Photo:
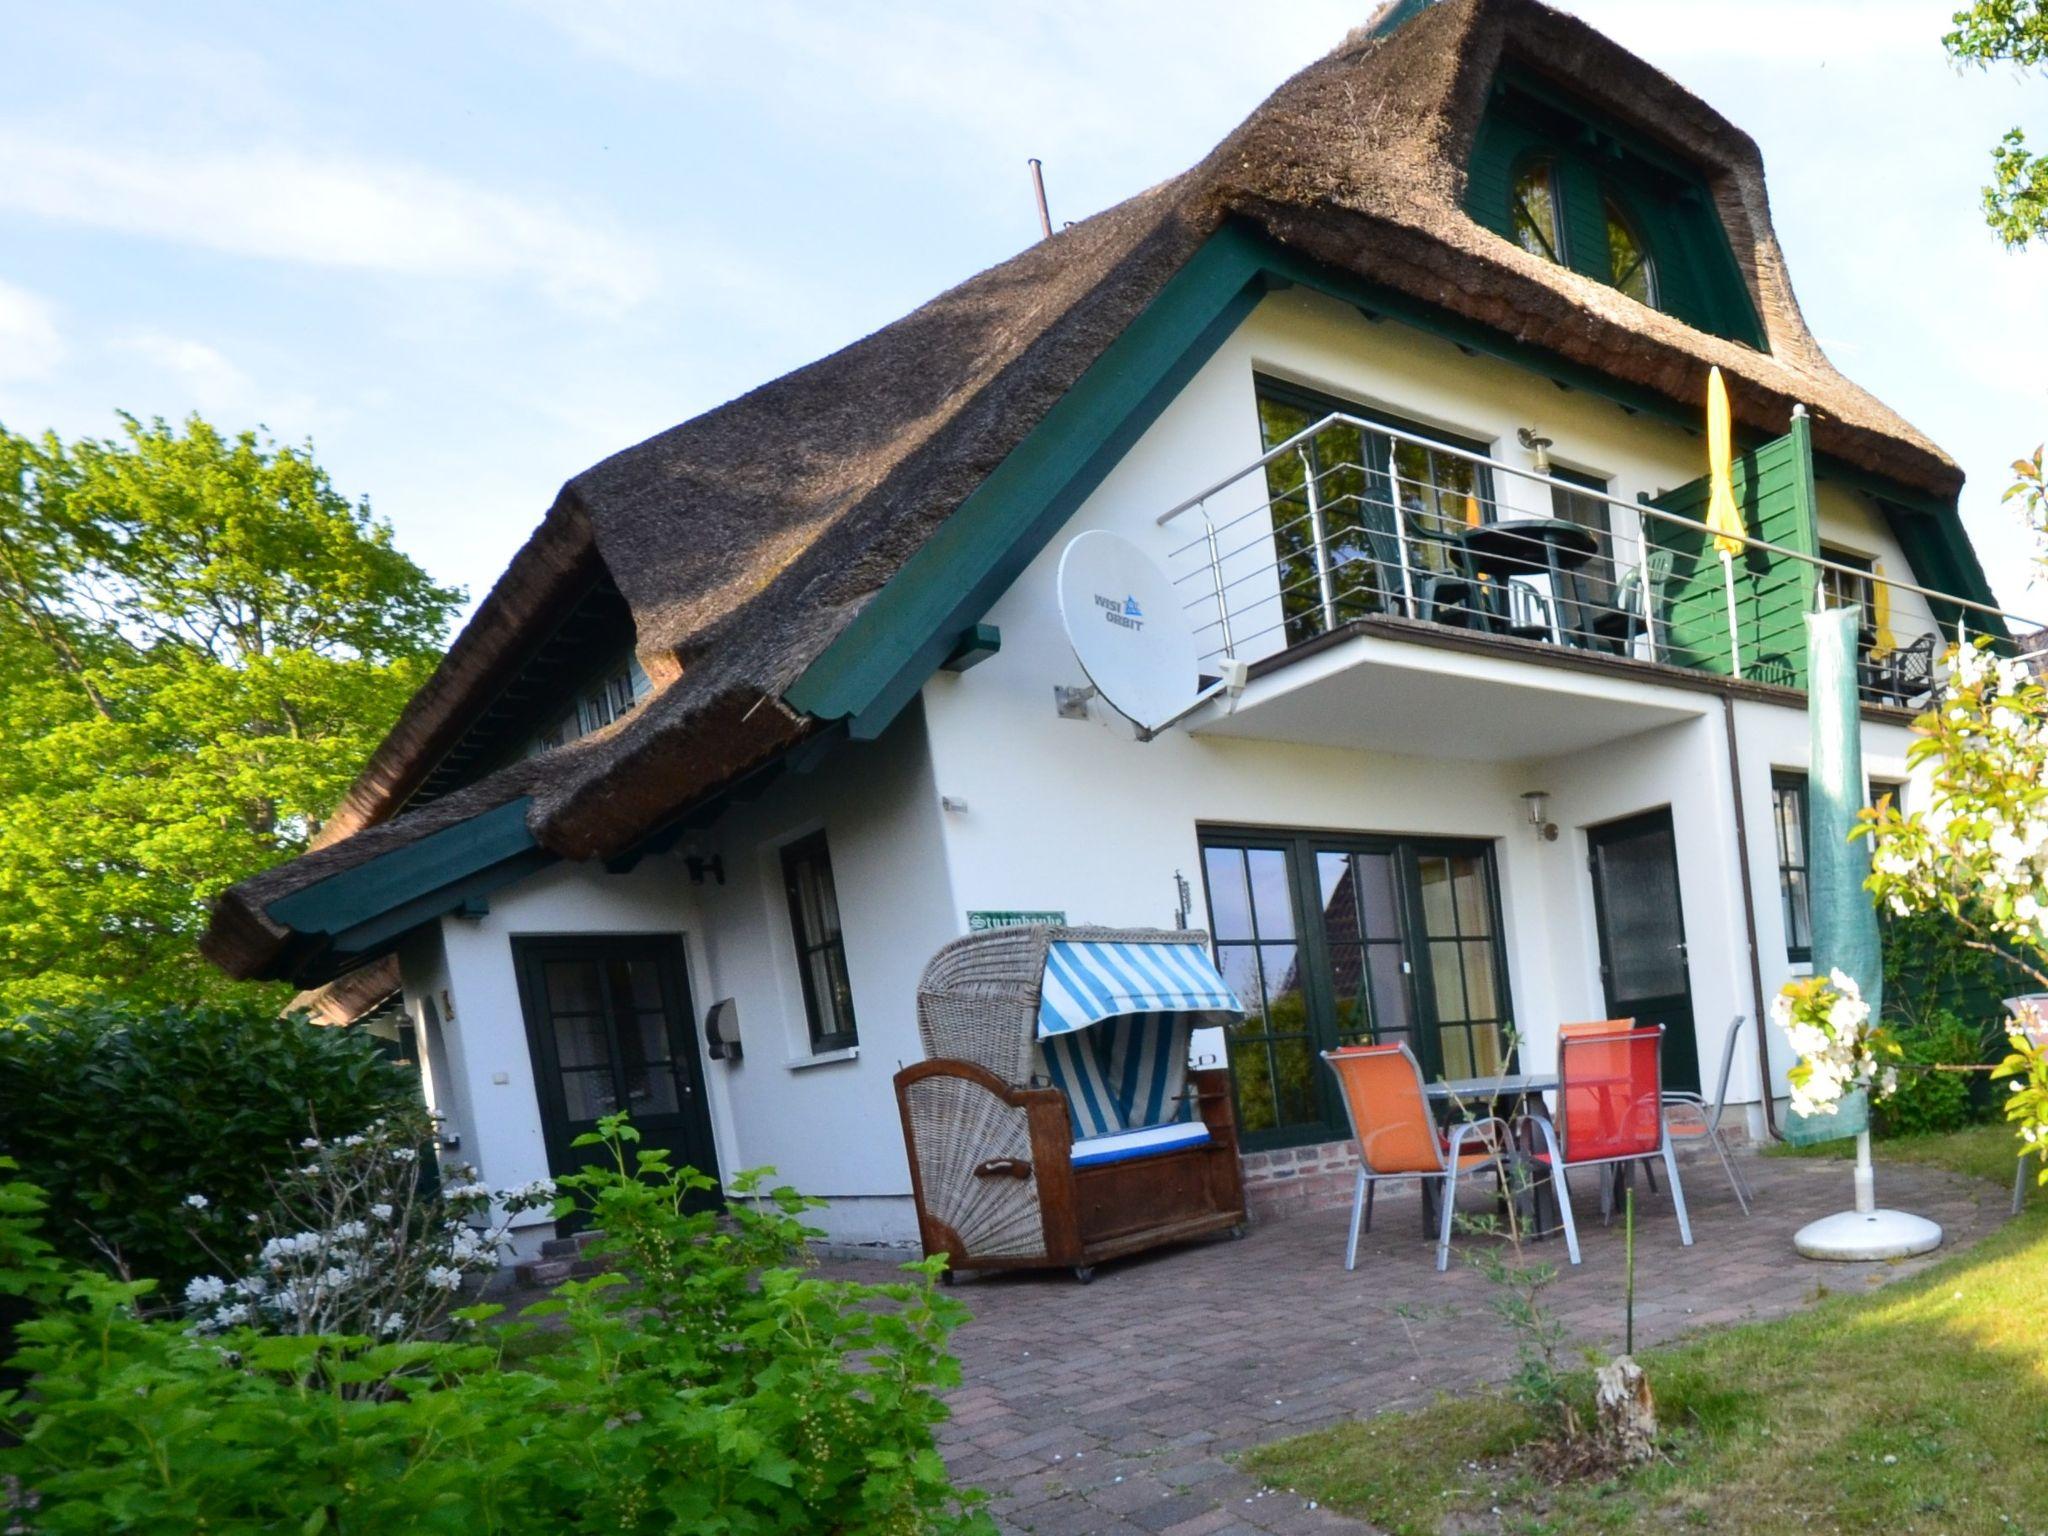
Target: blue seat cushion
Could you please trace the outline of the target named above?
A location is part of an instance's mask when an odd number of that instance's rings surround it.
[[[1207,1125],[1199,1121],[1164,1124],[1083,1139],[1074,1144],[1071,1155],[1072,1165],[1078,1168],[1128,1161],[1208,1144],[1211,1138]]]

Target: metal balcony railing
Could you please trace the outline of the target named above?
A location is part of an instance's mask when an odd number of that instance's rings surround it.
[[[1225,655],[1256,662],[1378,614],[1793,687],[1806,683],[1804,615],[1820,602],[1863,608],[1858,684],[1866,701],[1913,708],[1940,686],[1945,651],[1961,635],[1992,635],[2001,651],[2030,647],[2042,624],[1843,559],[1817,557],[1750,534],[1726,563],[1704,523],[1643,502],[1625,502],[1594,488],[1344,413],[1333,413],[1158,517],[1160,526],[1199,524],[1199,534],[1171,549],[1167,564],[1208,661]]]

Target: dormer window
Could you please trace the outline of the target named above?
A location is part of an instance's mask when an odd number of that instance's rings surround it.
[[[1603,194],[1603,202],[1610,281],[1622,293],[1650,308],[1659,308],[1655,266],[1645,243],[1614,193],[1609,191]]]
[[[1533,255],[1598,282],[1701,331],[1763,349],[1767,344],[1746,279],[1735,259],[1706,168],[1669,145],[1597,108],[1564,83],[1510,70],[1497,77],[1474,136],[1464,204],[1472,220]]]
[[[1558,209],[1555,161],[1548,157],[1537,157],[1525,162],[1515,179],[1511,198],[1510,219],[1513,238],[1525,250],[1555,264],[1564,265],[1563,247]]]

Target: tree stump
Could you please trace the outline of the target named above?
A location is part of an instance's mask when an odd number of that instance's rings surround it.
[[[1657,1422],[1653,1393],[1644,1370],[1626,1353],[1596,1370],[1596,1409],[1600,1432],[1622,1459],[1631,1463],[1649,1460],[1655,1453]]]

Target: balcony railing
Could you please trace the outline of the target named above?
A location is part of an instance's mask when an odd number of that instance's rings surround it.
[[[1159,525],[1200,532],[1170,550],[1169,567],[1206,659],[1261,660],[1377,615],[1798,688],[1806,683],[1804,615],[1820,600],[1863,607],[1859,686],[1866,701],[1913,708],[1940,685],[1945,650],[1960,634],[1992,636],[2000,649],[2028,648],[2043,626],[1977,602],[1898,579],[1879,568],[1804,552],[1757,535],[1792,523],[1791,455],[1779,455],[1782,484],[1775,489],[1759,453],[1739,494],[1750,533],[1726,562],[1705,523],[1646,501],[1624,502],[1595,488],[1343,413],[1333,413],[1157,518]]]

